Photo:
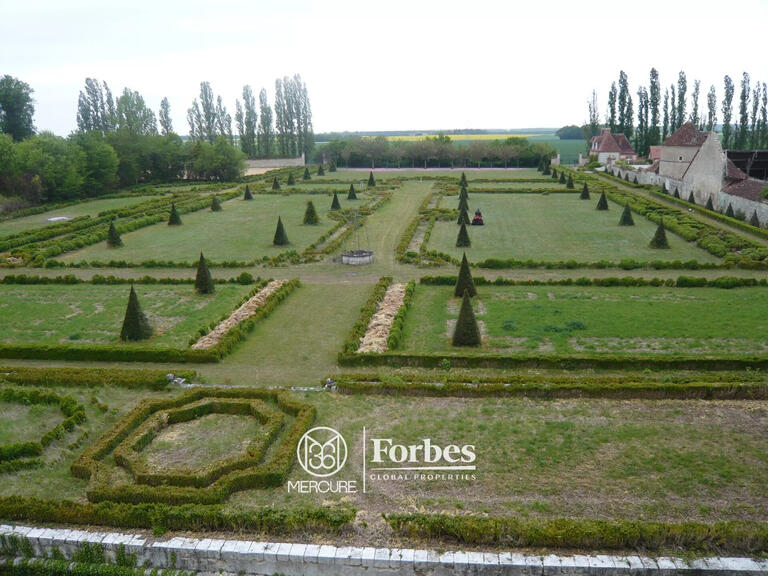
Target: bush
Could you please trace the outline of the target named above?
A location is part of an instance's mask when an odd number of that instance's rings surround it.
[[[284,227],[280,217],[279,216],[273,241],[273,245],[280,246],[290,244]]]
[[[480,345],[481,341],[479,328],[474,314],[468,290],[466,288],[463,293],[461,306],[452,339],[452,346],[468,346],[475,347]]]
[[[590,198],[590,196],[588,186],[586,182],[585,182],[581,193],[580,195],[580,199],[585,200],[591,199]]]
[[[569,173],[566,185],[567,190],[568,189],[574,189],[574,184],[572,176]]]
[[[129,299],[120,336],[120,339],[124,341],[138,341],[148,339],[152,336],[153,331],[147,319],[142,310],[135,291],[132,284],[130,291]]]
[[[608,205],[607,198],[604,191],[603,191],[596,206],[597,211],[598,210],[607,210],[609,209]]]
[[[351,183],[350,186],[347,198],[347,200],[357,200],[356,191],[355,193],[354,183]]]
[[[459,212],[459,216],[457,222],[458,225],[468,225],[470,224],[470,220],[469,218],[467,209],[460,209]]]
[[[760,228],[761,224],[756,210],[753,210],[753,212],[749,224],[755,227]]]
[[[467,197],[463,196],[460,196],[459,200],[458,209],[460,211],[468,211],[469,209]]]
[[[552,168],[552,173],[551,175],[552,179],[556,179],[558,178],[558,174],[556,168]]]
[[[311,175],[309,169],[309,167],[305,167],[304,173],[303,176],[303,180],[309,180],[311,179]]]
[[[316,210],[312,201],[308,201],[303,219],[303,224],[308,225],[315,225],[319,223],[319,218],[317,214]]]
[[[692,204],[696,204],[694,195],[692,191],[691,191],[688,198],[688,202]]]
[[[196,273],[195,286],[196,292],[200,294],[213,294],[215,291],[215,286],[207,264],[202,252],[201,252]]]
[[[628,201],[625,205],[620,218],[619,225],[622,226],[634,226],[634,222]]]
[[[376,186],[376,182],[372,171],[370,171],[369,176],[368,183],[368,187],[374,187]]]
[[[46,367],[14,366],[1,366],[0,370],[3,379],[16,385],[39,386],[43,387],[54,386],[70,387],[75,386],[99,387],[104,386],[115,386],[130,389],[145,389],[162,390],[168,386],[167,370],[141,369],[96,368]],[[193,371],[175,371],[175,376],[191,381],[197,374]]]
[[[318,166],[317,175],[319,176],[323,176],[325,175],[325,171],[323,166],[322,164]]]
[[[114,220],[111,220],[109,226],[108,234],[107,239],[107,246],[111,248],[115,248],[120,247],[123,245],[120,235],[116,229],[114,224]]]
[[[649,244],[650,248],[663,249],[668,249],[669,246],[664,227],[663,218],[660,220],[654,235]]]
[[[222,211],[222,207],[220,202],[217,196],[215,194],[212,198],[211,203],[211,211],[216,212]]]
[[[705,208],[708,210],[714,211],[714,208],[711,195],[709,196],[706,203]]]
[[[182,223],[180,216],[176,208],[175,203],[171,203],[171,210],[168,221],[168,225],[181,225]]]
[[[735,218],[734,210],[733,209],[731,203],[729,203],[725,213],[726,216],[731,218]]]
[[[566,181],[564,171],[561,170],[559,177],[559,183],[562,184],[566,184]]]
[[[673,194],[675,198],[676,198],[680,199],[680,196],[678,188],[675,188],[674,194]]]
[[[459,230],[456,243],[456,247],[471,247],[471,241],[465,224],[462,223]]]
[[[295,185],[295,180],[294,176],[292,172],[289,172],[287,183],[288,186],[291,186]]]
[[[477,295],[477,291],[473,281],[468,261],[466,257],[466,253],[463,253],[462,259],[455,287],[454,288],[454,297],[458,298],[463,296],[466,291],[471,298]]]
[[[468,184],[465,172],[462,172],[459,182],[459,186],[462,187],[466,188]]]
[[[334,192],[331,206],[330,210],[333,211],[340,210],[341,206],[337,195],[336,192]]]

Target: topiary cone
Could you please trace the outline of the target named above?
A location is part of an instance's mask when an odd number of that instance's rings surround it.
[[[692,204],[696,204],[695,199],[695,197],[692,191],[691,191],[688,198],[688,202]]]
[[[468,225],[470,224],[470,220],[468,215],[468,211],[466,209],[464,210],[460,210],[459,212],[459,216],[457,222],[458,225]]]
[[[146,317],[142,311],[137,295],[132,284],[130,291],[129,299],[120,336],[121,340],[126,341],[138,341],[148,339],[152,336],[152,329]]]
[[[625,205],[620,218],[619,225],[622,226],[634,226],[635,224],[632,215],[630,207],[628,201]]]
[[[481,342],[480,330],[475,317],[468,291],[465,290],[462,297],[462,302],[452,340],[453,346],[479,346]]]
[[[119,234],[116,229],[114,224],[114,220],[110,221],[107,239],[107,246],[111,248],[115,248],[122,247],[123,243]]]
[[[330,209],[333,211],[342,209],[337,195],[334,191],[331,207]]]
[[[454,291],[454,297],[460,297],[466,292],[472,297],[476,296],[477,292],[472,278],[469,263],[464,252],[462,259],[457,280]]]
[[[215,291],[215,285],[202,252],[201,252],[198,264],[195,282],[195,290],[201,294],[213,294]]]
[[[714,208],[711,195],[710,197],[709,195],[707,202],[705,206],[706,209],[710,210],[714,210]]]
[[[668,241],[666,236],[665,229],[662,218],[659,223],[653,238],[648,245],[652,248],[659,249],[668,249],[669,247]]]
[[[356,192],[355,191],[354,184],[352,183],[351,182],[347,198],[349,200],[357,200]]]
[[[372,170],[369,174],[368,185],[368,187],[375,187],[376,185],[375,179]]]
[[[303,175],[303,179],[305,180],[309,180],[311,179],[311,175],[308,167],[305,167],[305,170]]]
[[[280,217],[278,217],[278,221],[273,241],[273,245],[280,246],[289,244],[289,241],[287,235]]]
[[[467,225],[462,223],[458,234],[456,243],[456,247],[471,247],[471,243],[466,226]]]
[[[679,199],[680,197],[679,190],[676,188],[674,192],[674,197]]]
[[[325,175],[325,171],[323,165],[319,165],[317,173],[318,176],[323,176]]]
[[[217,196],[214,195],[212,198],[211,207],[211,211],[218,212],[218,211],[222,211],[222,207],[220,202]]]
[[[750,223],[751,225],[759,228],[760,226],[760,221],[756,211],[754,209],[752,215],[750,219]]]
[[[168,225],[181,225],[182,223],[180,216],[175,206],[175,203],[172,203],[171,211],[169,216]]]
[[[603,191],[598,201],[596,208],[598,210],[607,210],[609,209],[607,199],[604,191]]]
[[[460,190],[460,194],[459,195],[460,199],[463,198],[468,200],[468,190],[466,186],[462,186]]]
[[[582,191],[580,195],[580,199],[585,200],[586,200],[590,199],[590,194],[589,192],[587,183],[585,181]]]
[[[569,189],[574,189],[574,184],[572,176],[569,174],[566,184],[566,188]]]
[[[308,225],[315,225],[319,223],[319,218],[317,214],[316,210],[312,201],[310,199],[307,204],[303,220],[303,224]]]
[[[552,170],[551,176],[553,179],[557,179],[558,177],[557,171],[554,167]]]
[[[281,187],[278,179],[276,175],[273,179],[272,188],[272,190],[279,190],[282,188]]]
[[[244,196],[243,200],[253,200],[253,197],[251,193],[250,189],[248,185],[247,184],[245,189]],[[279,185],[278,183],[278,187],[279,189]],[[274,187],[274,182],[273,185]]]
[[[727,208],[726,211],[725,215],[729,217],[734,218],[735,216],[734,211],[731,204],[729,203]]]
[[[559,177],[559,183],[561,184],[565,184],[566,182],[565,175],[563,171],[561,171]]]
[[[465,187],[467,186],[467,180],[466,176],[464,172],[462,172],[460,179],[459,185]]]
[[[458,206],[458,210],[469,210],[468,201],[465,197],[460,197]]]
[[[292,172],[290,172],[288,177],[287,184],[288,185],[290,186],[295,185],[295,181],[294,176]]]

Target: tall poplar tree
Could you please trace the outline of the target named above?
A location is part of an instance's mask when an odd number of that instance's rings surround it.
[[[631,122],[628,118],[628,114],[631,109],[631,97],[629,94],[627,74],[621,69],[619,76],[618,95],[618,131],[626,135],[629,128],[629,135],[631,135]]]
[[[268,102],[267,93],[265,89],[261,89],[259,96],[259,114],[258,137],[258,152],[261,157],[270,157],[272,154],[272,147],[274,135],[273,126],[273,112]]]
[[[671,84],[670,89],[670,133],[674,133],[678,129],[680,125],[679,120],[677,116],[678,107],[676,103],[676,97],[675,86]]]
[[[174,132],[173,131],[172,121],[170,115],[170,105],[167,97],[164,97],[161,102],[160,106],[159,115],[159,122],[161,130],[161,134],[164,136]]]
[[[735,149],[744,149],[747,144],[749,121],[750,78],[748,72],[743,72],[740,95],[739,108],[739,121],[735,136]]]
[[[687,90],[687,80],[685,72],[681,70],[679,73],[677,91],[677,111],[676,115],[677,121],[676,125],[678,128],[687,121],[686,104],[687,102],[686,98]]]
[[[663,126],[662,141],[666,140],[667,136],[669,132],[669,92],[666,88],[665,91],[663,106]]]
[[[711,85],[707,97],[707,110],[706,131],[712,131],[715,129],[717,121],[717,109],[716,90],[714,85]]]
[[[617,91],[615,82],[613,82],[609,91],[608,100],[608,111],[607,115],[608,125],[611,132],[616,132],[616,124],[617,118],[616,109]]]
[[[732,105],[735,89],[732,79],[727,75],[724,76],[724,97],[722,103],[722,111],[723,117],[722,124],[723,148],[726,149],[733,147],[732,136],[732,128],[731,124],[732,112]]]
[[[702,127],[702,122],[699,113],[699,104],[700,86],[700,82],[698,79],[694,81],[694,88],[691,97],[691,105],[692,109],[690,118],[692,123],[699,129],[703,128]]]
[[[649,99],[649,105],[650,113],[648,139],[648,146],[660,144],[660,132],[659,128],[660,116],[660,86],[658,72],[654,67],[650,72]]]

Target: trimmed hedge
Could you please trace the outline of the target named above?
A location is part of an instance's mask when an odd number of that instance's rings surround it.
[[[397,312],[393,320],[387,342],[387,346],[389,350],[397,349],[400,345],[402,337],[402,332],[406,316],[411,306],[415,289],[415,281],[410,281],[406,287],[403,303]]]
[[[0,378],[17,385],[50,386],[89,386],[93,387],[102,386],[114,386],[131,389],[142,389],[163,390],[168,386],[167,371],[149,369],[87,368],[11,366],[0,366]],[[195,371],[186,370],[173,372],[175,376],[189,380],[194,379],[197,375]]]
[[[465,516],[441,514],[417,514],[391,514],[383,516],[393,530],[402,535],[475,545],[499,545],[507,547],[560,548],[588,550],[628,550],[661,551],[676,549],[722,553],[763,554],[768,548],[768,522],[727,521],[708,524],[696,522],[671,523],[583,518],[526,518]]]
[[[313,508],[279,509],[269,507],[243,512],[225,512],[224,507],[217,505],[210,506],[193,504],[180,506],[169,506],[162,504],[140,504],[136,505],[107,502],[97,504],[16,496],[0,496],[0,517],[6,521],[107,526],[125,529],[148,529],[158,533],[171,530],[203,532],[207,531],[252,532],[276,534],[304,533],[308,531],[336,532],[354,520],[356,513],[355,508]]]
[[[343,345],[341,356],[355,354],[366,331],[369,323],[376,311],[378,306],[385,294],[387,289],[392,282],[392,277],[382,277],[376,284],[371,295],[361,309],[360,315],[355,323],[349,336]]]
[[[174,399],[142,401],[96,442],[85,450],[71,466],[71,473],[78,478],[92,479],[86,494],[91,502],[121,502],[135,504],[153,502],[174,505],[191,503],[206,504],[222,503],[233,491],[280,486],[284,483],[292,467],[296,448],[301,437],[311,426],[314,421],[316,411],[314,407],[294,400],[284,392],[265,389],[210,389],[196,388]],[[119,460],[125,455],[117,449],[141,426],[156,413],[183,407],[203,399],[257,399],[274,401],[281,410],[295,417],[292,426],[268,462],[240,470],[236,469],[223,475],[209,486],[202,488],[188,487],[197,485],[197,481],[186,478],[184,487],[165,485],[156,486],[136,484],[114,486],[110,481],[109,470],[103,461],[108,455],[113,454],[117,463],[123,465]]]
[[[588,277],[556,279],[533,279],[521,280],[499,277],[493,280],[487,279],[482,276],[474,276],[473,281],[476,286],[492,285],[497,286],[587,286],[610,287],[640,287],[644,286],[659,287],[677,287],[681,288],[696,287],[704,287],[728,289],[743,287],[768,287],[768,279],[762,278],[723,276],[712,279],[701,277],[680,276],[676,279],[666,279],[656,278],[648,279],[640,277],[614,277],[592,278]],[[442,276],[425,276],[420,279],[419,284],[437,286],[455,286],[458,276],[444,275]]]
[[[18,563],[9,562],[4,564],[0,559],[0,572],[5,576],[146,576],[151,573],[146,569],[102,563],[80,562],[72,562],[68,560],[54,559],[31,559],[27,558]],[[154,574],[166,576],[195,576],[190,572],[185,572],[173,570],[155,570]]]

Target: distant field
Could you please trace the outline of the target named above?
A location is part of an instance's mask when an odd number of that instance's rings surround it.
[[[485,133],[483,134],[446,134],[453,142],[476,141],[501,140],[509,138],[531,138],[543,136],[547,136],[546,134],[530,133],[532,134],[522,133]],[[401,135],[399,136],[386,136],[387,140],[392,141],[417,141],[425,139],[427,137],[435,137],[431,135]]]
[[[655,233],[656,225],[639,214],[634,214],[635,226],[618,226],[622,207],[612,202],[608,211],[597,211],[595,207],[598,198],[595,193],[590,200],[580,200],[578,193],[545,195],[537,194],[515,194],[473,193],[470,183],[469,207],[471,215],[477,209],[481,209],[486,226],[470,226],[468,230],[472,246],[466,249],[455,248],[458,227],[454,221],[437,221],[427,244],[428,249],[443,252],[459,258],[465,250],[470,261],[477,263],[489,258],[547,261],[563,261],[571,259],[581,262],[596,262],[602,260],[617,262],[623,259],[635,259],[641,261],[697,260],[701,262],[716,262],[715,257],[671,232],[667,233],[671,250],[653,250],[647,245]],[[458,202],[455,196],[442,199],[440,206],[444,208],[455,208]]]
[[[134,196],[122,198],[100,199],[86,201],[63,208],[14,219],[0,221],[0,238],[4,236],[35,228],[57,223],[56,221],[50,221],[51,218],[63,218],[71,219],[86,215],[94,217],[100,212],[132,205],[151,199],[147,196]]]

